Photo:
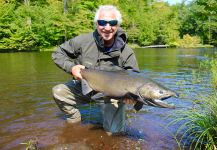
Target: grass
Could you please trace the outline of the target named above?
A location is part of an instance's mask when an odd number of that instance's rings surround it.
[[[208,71],[211,75],[211,86],[212,84],[214,88],[217,88],[217,54],[216,52],[212,58],[208,58],[207,60],[201,62],[200,65],[200,69],[204,69]]]
[[[39,150],[38,145],[38,140],[36,137],[32,139],[30,139],[26,142],[22,143],[19,144],[23,144],[27,146],[26,147],[25,150]]]
[[[169,125],[179,125],[179,126],[175,135],[174,136],[177,141],[180,148],[180,149],[184,149],[186,146],[191,150],[217,150],[217,91],[215,91],[215,93],[207,97],[201,97],[193,107],[186,111],[187,110],[182,110],[178,112],[179,117],[176,117],[176,119],[172,121],[171,121]]]
[[[210,73],[211,82],[210,83],[213,87],[213,93],[207,96],[203,95],[199,96],[198,100],[194,101],[193,107],[187,109],[184,109],[177,111],[176,116],[174,120],[170,122],[168,126],[173,125],[177,125],[178,127],[176,132],[174,136],[180,148],[180,149],[201,150],[217,150],[217,88],[217,59],[215,55],[214,57],[201,62],[199,70],[200,70],[198,74],[198,72],[192,72],[193,76],[192,84],[197,83],[202,81],[202,79],[200,75],[200,71],[205,71]]]

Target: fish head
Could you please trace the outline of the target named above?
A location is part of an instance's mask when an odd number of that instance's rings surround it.
[[[152,82],[154,83],[151,83],[144,85],[140,88],[139,93],[142,98],[151,99],[165,100],[166,99],[172,97],[178,97],[178,94],[175,92],[159,84]]]
[[[144,104],[157,107],[170,108],[174,108],[176,107],[172,104],[169,104],[163,101],[164,100],[171,97],[178,97],[178,94],[175,92],[162,86],[159,86],[155,84],[151,85],[152,84],[148,85],[144,85],[144,87],[140,88],[139,92],[139,96],[143,99]]]
[[[165,100],[166,99],[172,97],[178,97],[178,94],[175,92],[169,89],[158,89],[153,92],[153,97],[155,97],[155,99]]]

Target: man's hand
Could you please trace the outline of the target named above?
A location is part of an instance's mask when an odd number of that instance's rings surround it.
[[[81,73],[80,75],[80,70],[83,69],[85,69],[85,66],[81,65],[75,65],[77,66],[73,66],[71,70],[72,75],[73,75],[76,80],[81,80],[82,78]]]
[[[136,104],[136,101],[132,99],[126,98],[122,101],[126,104],[132,105]]]

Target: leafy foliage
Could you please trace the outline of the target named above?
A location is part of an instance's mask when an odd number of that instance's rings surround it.
[[[217,66],[217,55],[215,52],[214,56],[213,56],[209,59],[202,61],[201,60],[200,67],[202,69],[204,69],[211,73],[211,83],[215,89],[216,87],[217,89],[217,68],[216,70]]]
[[[128,32],[128,42],[142,46],[156,44],[166,44],[175,46],[179,46],[179,39],[188,34],[191,36],[198,36],[203,44],[217,44],[217,37],[215,36],[217,32],[217,8],[216,0],[196,0],[189,4],[190,5],[179,4],[175,6],[171,6],[166,3],[155,0],[75,0],[0,0],[0,50],[6,50],[10,49],[15,50],[34,50],[56,46],[68,39],[82,33],[90,32],[94,29],[93,20],[95,11],[99,5],[106,4],[113,4],[119,8],[123,17],[123,22],[122,27]]]
[[[188,34],[186,35],[185,36],[184,34],[183,39],[178,40],[178,43],[180,47],[188,47],[186,48],[193,47],[199,47],[200,42],[200,38],[197,36],[191,36]]]
[[[217,33],[217,4],[216,0],[195,0],[188,6],[183,6],[182,9],[182,17],[181,15],[182,22],[182,26],[184,27],[180,28],[181,37],[182,36],[186,34],[195,35],[201,36],[200,37],[201,39],[203,44],[210,44],[217,45],[217,37],[215,36]]]

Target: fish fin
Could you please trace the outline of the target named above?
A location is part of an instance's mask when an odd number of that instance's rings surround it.
[[[98,100],[106,97],[107,96],[103,93],[98,93],[94,95],[91,97],[91,99],[96,100]]]
[[[81,79],[81,80],[82,94],[85,95],[86,95],[92,91],[94,90],[89,86],[88,82],[84,79]]]
[[[139,111],[141,108],[142,110],[143,104],[142,102],[138,102],[138,100],[134,106],[134,109],[137,111]]]
[[[144,102],[142,98],[139,98],[141,97],[132,93],[127,93],[126,96],[127,97],[136,101],[136,105],[135,103],[134,108],[136,111],[140,111],[138,110],[142,109]]]
[[[128,72],[125,70],[117,70],[112,72],[116,72],[114,73],[121,75],[128,75]]]
[[[125,97],[136,100],[138,99],[138,96],[132,93],[128,92],[129,93],[125,94]]]

